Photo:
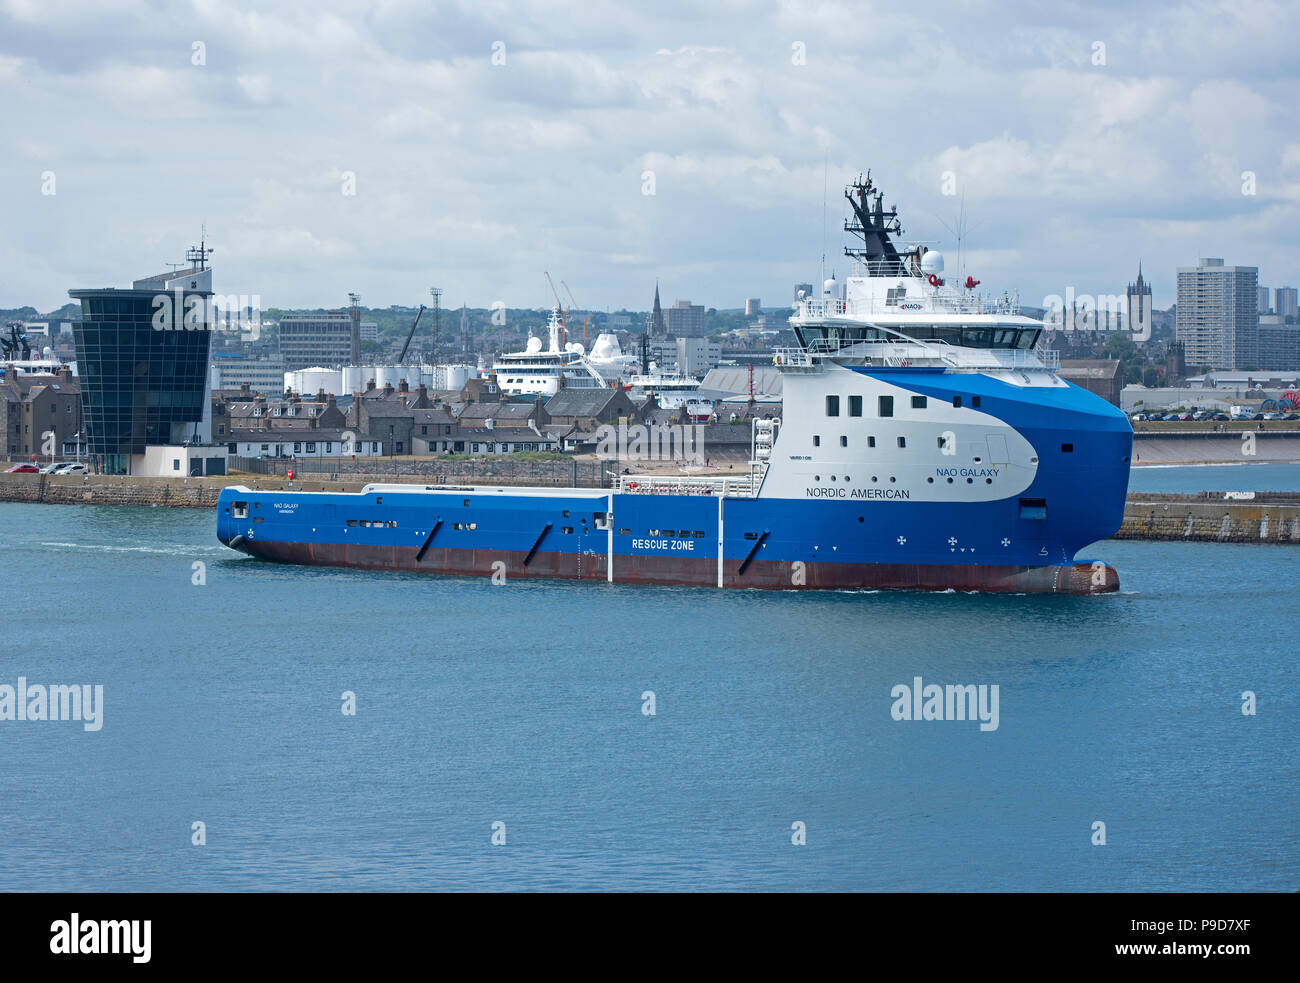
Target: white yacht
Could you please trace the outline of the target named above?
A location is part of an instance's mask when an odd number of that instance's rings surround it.
[[[525,351],[503,354],[494,362],[492,370],[502,391],[510,395],[553,395],[562,388],[604,388],[608,383],[587,361],[583,347],[580,343],[565,343],[562,339],[564,325],[560,310],[552,311],[548,325],[548,347],[544,349],[542,339],[530,335]]]

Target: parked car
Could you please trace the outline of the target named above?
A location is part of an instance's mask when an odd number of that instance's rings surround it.
[[[27,463],[23,463],[11,467],[6,470],[6,473],[18,473],[35,474],[40,473],[40,469],[35,464]]]
[[[91,473],[88,465],[78,462],[63,462],[53,467],[49,473],[60,475],[83,475]]]

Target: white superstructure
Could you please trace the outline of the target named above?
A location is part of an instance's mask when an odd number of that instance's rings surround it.
[[[548,325],[548,347],[544,350],[542,339],[530,335],[525,352],[503,353],[494,363],[492,368],[501,391],[510,395],[553,395],[562,388],[604,388],[608,382],[586,361],[583,346],[579,343],[563,343],[561,337],[564,325],[558,309],[552,312]]]

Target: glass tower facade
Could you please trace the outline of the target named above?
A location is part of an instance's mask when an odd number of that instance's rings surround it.
[[[131,455],[143,454],[147,445],[176,443],[187,437],[185,424],[197,425],[203,418],[212,328],[202,313],[187,325],[182,313],[199,297],[206,302],[195,309],[205,313],[210,292],[199,290],[104,289],[69,291],[70,296],[81,301],[82,319],[73,325],[83,415],[90,453],[100,456],[101,468],[107,473],[128,473]]]

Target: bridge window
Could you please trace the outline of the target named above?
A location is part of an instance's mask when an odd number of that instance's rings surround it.
[[[958,395],[953,395],[952,405],[956,408],[960,408],[962,405],[962,396]]]
[[[850,395],[848,398],[849,412],[849,416],[854,417],[861,417],[863,414],[863,399],[861,395]]]
[[[883,395],[878,397],[878,404],[879,416],[884,417],[893,417],[894,400],[892,396],[885,396]]]
[[[926,396],[922,395],[913,395],[911,398],[911,404],[913,409],[923,409],[927,408],[928,400]]]
[[[980,408],[981,404],[981,397],[977,395],[971,397],[971,404],[972,408]]]
[[[1061,443],[1061,453],[1073,453],[1074,448],[1072,443]]]
[[[840,416],[840,399],[838,395],[826,395],[826,416]]]

